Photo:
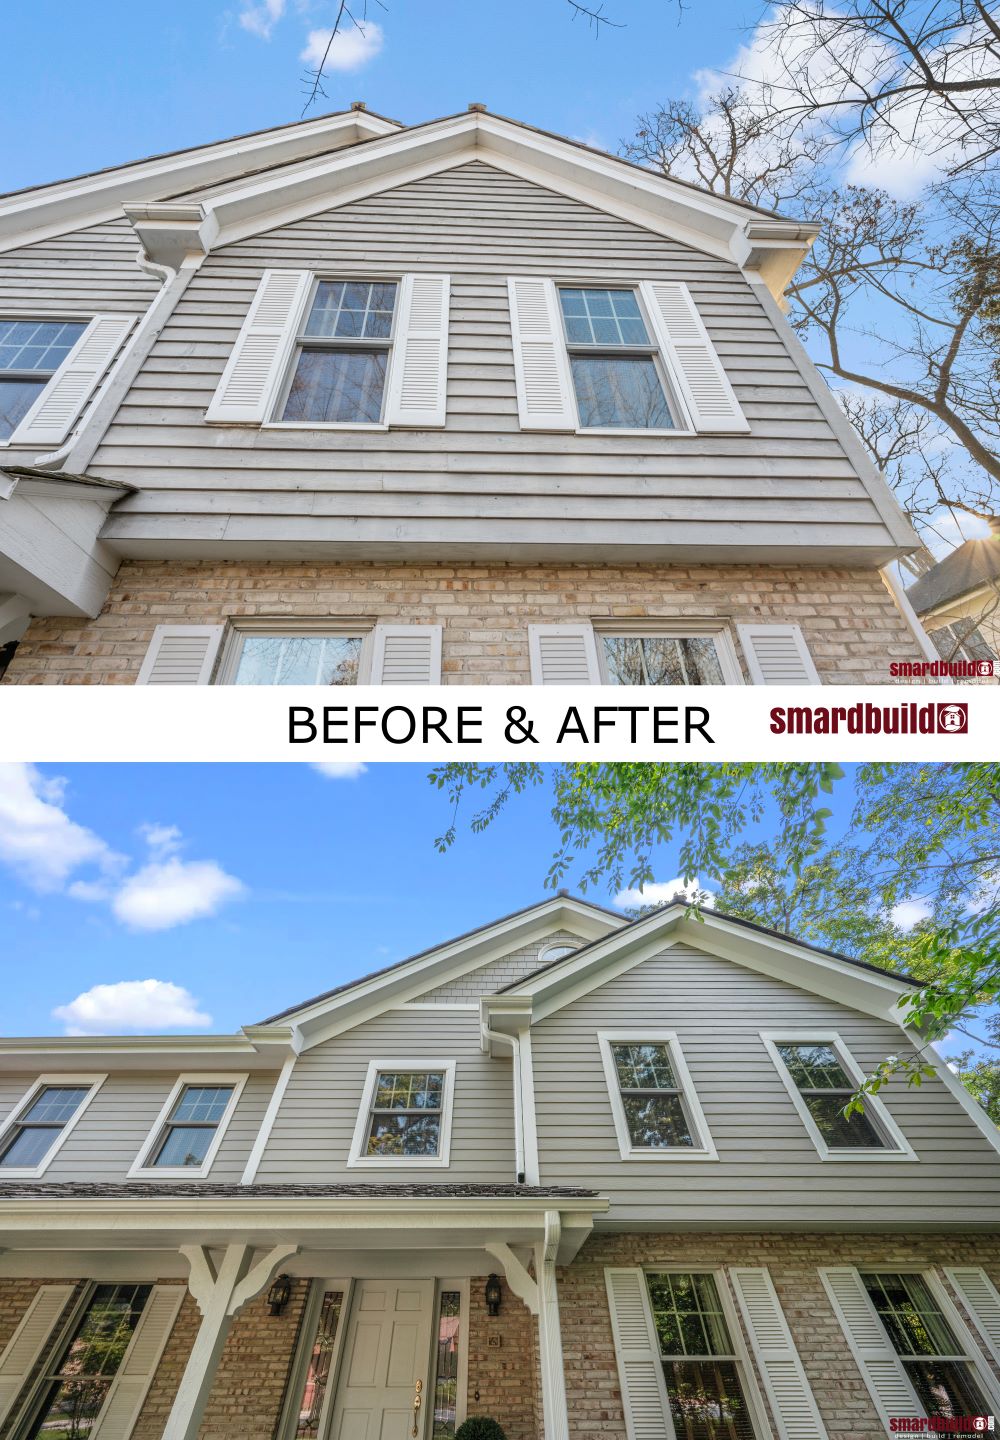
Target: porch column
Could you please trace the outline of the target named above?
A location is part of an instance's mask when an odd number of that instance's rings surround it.
[[[563,1355],[555,1267],[561,1227],[558,1212],[546,1212],[544,1240],[535,1246],[534,1264],[538,1299],[538,1320],[544,1440],[569,1440],[569,1433]]]
[[[200,1246],[181,1246],[181,1252],[188,1261],[190,1271],[188,1285],[201,1313],[202,1319],[163,1432],[163,1440],[195,1440],[215,1377],[217,1365],[233,1320],[246,1303],[268,1285],[281,1264],[299,1248],[293,1244],[277,1245],[254,1263],[254,1247],[247,1244],[231,1244],[225,1248],[217,1267],[208,1248]]]

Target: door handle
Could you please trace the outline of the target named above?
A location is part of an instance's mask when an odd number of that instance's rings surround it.
[[[423,1380],[418,1378],[415,1383],[415,1391],[413,1405],[413,1424],[411,1434],[414,1440],[415,1440],[419,1433],[419,1414],[422,1404],[422,1398]]]

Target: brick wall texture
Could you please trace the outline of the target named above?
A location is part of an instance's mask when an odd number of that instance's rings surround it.
[[[889,683],[889,661],[922,659],[914,638],[876,571],[865,569],[741,566],[589,566],[301,564],[217,562],[124,562],[101,614],[96,620],[53,618],[34,620],[20,644],[3,683],[133,684],[157,623],[218,623],[234,617],[310,617],[443,623],[443,678],[447,684],[529,684],[528,623],[721,617],[732,622],[800,623],[820,675],[829,683]]]
[[[558,1271],[559,1299],[571,1440],[625,1440],[626,1433],[604,1281],[604,1267],[630,1265],[714,1268],[735,1265],[767,1265],[831,1440],[884,1440],[885,1434],[823,1287],[818,1267],[842,1263],[881,1269],[978,1264],[1000,1285],[1000,1236],[964,1234],[656,1234],[592,1235],[573,1264]],[[273,1440],[278,1426],[307,1292],[307,1281],[295,1281],[291,1302],[280,1320],[269,1317],[263,1296],[251,1303],[236,1320],[223,1351],[199,1440]],[[500,1316],[487,1317],[483,1297],[485,1276],[471,1279],[467,1414],[495,1416],[511,1440],[541,1440],[537,1322],[504,1284]],[[189,1295],[185,1300],[133,1433],[133,1440],[158,1440],[188,1357],[200,1317]],[[0,1352],[16,1325],[40,1281],[0,1280]],[[991,1367],[999,1385],[1000,1369]]]

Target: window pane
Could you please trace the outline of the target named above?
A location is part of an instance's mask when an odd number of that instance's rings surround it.
[[[0,321],[0,370],[38,370],[51,375],[58,367],[86,328],[85,322],[41,321]]]
[[[13,1139],[0,1158],[0,1167],[33,1167],[40,1164],[58,1136],[59,1131],[55,1128],[45,1127],[35,1128],[27,1127],[16,1131]]]
[[[631,685],[645,685],[645,678],[640,641],[634,637],[612,636],[606,635],[601,637],[603,642],[608,679],[610,684]]]
[[[45,381],[0,380],[0,440],[8,439],[13,433],[44,388]]]
[[[831,1149],[885,1148],[885,1142],[867,1115],[854,1113],[848,1118],[843,1111],[849,1097],[845,1094],[825,1094],[805,1093],[803,1099],[823,1139]]]
[[[648,1288],[662,1355],[706,1356],[732,1354],[732,1345],[714,1278],[708,1274],[668,1274],[648,1275]]]
[[[736,1364],[730,1361],[665,1361],[663,1366],[670,1407],[678,1440],[755,1440]]]
[[[648,429],[671,429],[674,425],[653,359],[641,356],[620,357],[571,355],[571,365],[582,426]]]
[[[841,1065],[832,1046],[820,1043],[812,1044],[785,1044],[776,1047],[797,1086],[801,1089],[839,1089],[852,1093],[855,1087]]]
[[[634,1044],[616,1044],[612,1047],[621,1089],[676,1089],[677,1085],[670,1062],[668,1048],[665,1044],[638,1043]]]
[[[440,1109],[443,1084],[443,1076],[439,1073],[406,1072],[401,1074],[380,1073],[377,1079],[374,1104],[375,1109]]]
[[[687,673],[687,684],[720,685],[725,683],[715,641],[709,636],[682,638],[679,643]]]
[[[613,684],[652,685],[724,684],[724,679],[715,642],[711,637],[633,636],[602,635],[608,681]]]
[[[455,1433],[457,1417],[458,1356],[461,1298],[459,1291],[442,1291],[440,1299],[436,1361],[432,1440],[451,1440]]]
[[[254,685],[269,684],[352,685],[357,683],[362,645],[362,636],[338,636],[304,635],[272,636],[247,634],[242,642],[234,683]]]
[[[439,1154],[440,1115],[436,1114],[418,1115],[375,1113],[372,1120],[367,1153],[373,1155],[429,1156]]]
[[[581,289],[560,289],[560,296],[569,342],[576,344],[594,344],[602,346],[649,345],[649,339],[634,290]]]
[[[396,290],[395,282],[320,282],[305,330],[307,336],[354,338],[389,338]]]
[[[969,1365],[959,1362],[925,1361],[909,1361],[905,1366],[906,1372],[928,1416],[950,1418],[991,1414],[991,1407],[978,1387]]]
[[[330,1365],[343,1299],[342,1291],[326,1291],[324,1295],[305,1378],[294,1435],[296,1440],[316,1440],[330,1376]]]
[[[922,1276],[887,1273],[861,1275],[862,1280],[897,1352],[903,1356],[954,1355],[963,1352]]]
[[[201,1126],[195,1127],[171,1126],[154,1162],[155,1166],[170,1167],[190,1167],[200,1165],[204,1160],[215,1134],[214,1127]]]
[[[678,1094],[665,1094],[643,1097],[623,1093],[622,1101],[631,1139],[634,1145],[645,1148],[663,1148],[694,1145]]]
[[[174,1110],[172,1117],[173,1121],[196,1122],[218,1125],[233,1092],[232,1087],[210,1087],[188,1086],[182,1094]]]
[[[312,350],[303,348],[299,355],[293,380],[282,418],[286,421],[329,423],[377,423],[380,419],[388,350]]]
[[[88,1087],[52,1086],[42,1090],[22,1117],[23,1123],[58,1125],[60,1128],[71,1119],[88,1093]]]

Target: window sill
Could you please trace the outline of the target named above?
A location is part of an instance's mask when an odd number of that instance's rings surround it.
[[[620,427],[580,427],[576,428],[574,433],[579,436],[599,435],[606,436],[680,438],[693,438],[703,432],[675,428],[667,429],[639,429]]]
[[[720,1158],[715,1150],[681,1148],[661,1149],[635,1149],[620,1152],[622,1160],[628,1162],[647,1162],[659,1163],[677,1161],[716,1161]]]
[[[899,1150],[876,1150],[838,1151],[822,1150],[817,1147],[817,1155],[822,1162],[837,1162],[842,1161],[875,1163],[885,1161],[897,1162],[902,1161],[919,1163],[919,1157],[916,1153]]]
[[[296,422],[271,421],[262,423],[259,428],[265,430],[332,431],[351,431],[386,432],[391,428],[388,424],[379,422]]]
[[[448,1156],[426,1157],[407,1157],[403,1156],[381,1157],[359,1156],[349,1158],[346,1163],[347,1168],[368,1168],[375,1169],[398,1168],[402,1169],[419,1168],[449,1168],[449,1160]]]
[[[128,1171],[126,1178],[148,1181],[175,1180],[198,1180],[208,1178],[211,1169],[210,1165],[197,1168],[191,1167],[155,1167],[133,1168]]]
[[[0,1185],[6,1181],[21,1181],[41,1178],[45,1174],[50,1162],[47,1160],[36,1167],[0,1167]]]

